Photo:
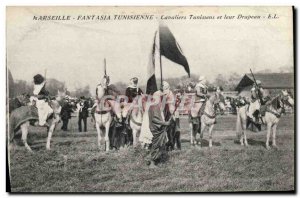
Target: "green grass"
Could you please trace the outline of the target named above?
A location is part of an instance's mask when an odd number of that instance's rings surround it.
[[[30,135],[30,142],[35,153],[31,154],[26,151],[24,147],[18,147],[12,151],[10,164],[11,172],[11,186],[13,192],[172,192],[249,191],[281,191],[294,190],[294,141],[293,120],[291,116],[283,117],[278,128],[278,134],[277,143],[280,149],[267,151],[264,147],[265,141],[265,132],[248,132],[250,146],[246,149],[235,142],[235,117],[231,116],[219,118],[213,134],[214,147],[210,150],[207,146],[207,132],[204,136],[204,145],[201,149],[189,146],[189,136],[186,119],[182,119],[182,150],[169,152],[168,158],[155,169],[149,169],[145,161],[147,150],[128,148],[123,150],[106,153],[97,149],[96,138],[96,133],[91,124],[89,126],[90,131],[86,133],[76,133],[76,117],[71,121],[73,131],[66,133],[59,131],[54,135],[51,151],[45,151],[46,132],[42,130],[38,133],[35,128]]]

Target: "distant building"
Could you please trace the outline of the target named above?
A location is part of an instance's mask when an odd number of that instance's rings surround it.
[[[281,90],[285,89],[289,91],[293,94],[294,94],[294,74],[292,73],[255,73],[254,76],[256,80],[260,80],[262,83],[262,87],[266,90],[272,95],[277,93]],[[254,82],[253,78],[251,74],[245,74],[238,84],[235,90],[237,91],[239,96],[240,95],[246,97],[250,97],[250,91],[252,87]]]

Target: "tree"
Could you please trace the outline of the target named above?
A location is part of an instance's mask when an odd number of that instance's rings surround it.
[[[82,96],[87,97],[85,98],[90,97],[91,97],[90,89],[89,85],[86,85],[86,86],[82,88],[83,87],[77,88],[75,89],[77,90],[70,92],[71,97],[72,96],[76,96],[74,97],[80,98]]]
[[[17,96],[25,93],[31,95],[33,94],[33,84],[31,84],[27,82],[24,80],[16,80],[13,86],[14,88],[14,97],[16,97]]]
[[[115,87],[118,91],[119,92],[122,94],[126,94],[125,93],[127,86],[124,82],[117,82],[115,83],[114,84]]]
[[[59,91],[64,91],[65,89],[65,82],[62,82],[55,79],[47,79],[46,82],[46,89],[49,91],[50,95],[50,96],[54,96],[57,95],[59,89]]]

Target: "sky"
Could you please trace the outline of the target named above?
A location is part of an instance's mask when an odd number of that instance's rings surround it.
[[[191,74],[202,75],[206,76],[209,81],[219,74],[228,74],[235,72],[240,74],[249,73],[250,67],[254,72],[267,69],[274,70],[283,67],[293,67],[293,40],[292,7],[160,7],[138,7],[134,8],[128,7],[8,7],[6,21],[7,32],[6,36],[7,56],[7,64],[15,80],[24,80],[32,82],[32,78],[36,73],[46,74],[47,78],[55,78],[66,83],[69,91],[87,85],[94,90],[103,74],[103,61],[106,57],[107,71],[112,83],[120,81],[128,83],[130,78],[135,76],[139,78],[141,84],[145,84],[147,80],[147,66],[155,32],[161,20],[168,27],[174,35],[189,63]],[[93,15],[130,14],[153,14],[158,18],[153,20],[118,20],[96,21],[91,20],[49,21],[34,21],[32,16],[57,15],[70,15],[76,19],[79,15]],[[182,67],[162,57],[163,73],[164,77],[179,77],[187,74]],[[188,16],[191,14],[199,16],[236,16],[231,20],[209,20],[205,19],[189,20],[176,19],[160,20],[160,16]],[[268,14],[276,14],[277,19],[235,19],[240,14],[246,16],[251,15],[268,16]],[[156,68],[157,75],[160,69]]]

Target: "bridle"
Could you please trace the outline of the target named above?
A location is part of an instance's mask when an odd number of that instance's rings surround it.
[[[269,112],[273,114],[277,117],[280,117],[283,112],[285,112],[285,105],[287,105],[291,107],[293,106],[293,105],[289,103],[289,97],[292,97],[289,95],[283,95],[282,93],[278,95],[272,99],[270,105],[268,105],[274,107],[272,108],[276,111],[275,113],[272,109],[268,108],[267,107],[267,112]],[[275,104],[272,104],[274,103],[275,101]],[[281,111],[278,110],[281,109]],[[274,106],[275,105],[275,108]]]
[[[214,93],[216,94],[216,98],[217,98],[214,102],[213,104],[215,112],[216,112],[217,109],[219,109],[221,113],[221,114],[225,114],[224,113],[223,109],[221,109],[220,104],[222,101],[224,103],[222,99],[221,98],[220,93]]]

